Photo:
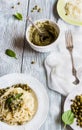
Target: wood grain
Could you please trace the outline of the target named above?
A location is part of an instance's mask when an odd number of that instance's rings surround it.
[[[41,130],[63,130],[63,126],[61,126],[61,113],[63,106],[62,108],[61,105],[61,95],[48,89],[47,81],[46,77],[46,73],[44,67],[44,61],[46,57],[49,53],[38,53],[31,49],[28,44],[25,37],[26,28],[28,27],[29,23],[26,19],[27,14],[28,15],[35,21],[35,20],[44,18],[51,19],[55,21],[57,21],[59,17],[58,16],[56,9],[56,0],[0,0],[0,76],[1,76],[8,73],[17,72],[21,72],[23,73],[30,74],[35,77],[42,82],[44,86],[48,93],[49,97],[50,104],[48,117],[47,118],[45,122],[40,129]],[[5,50],[7,49],[9,48],[15,51],[17,55],[17,60],[13,58],[9,57],[5,55]],[[14,13],[18,12],[22,13],[23,17],[23,21],[19,21],[15,19],[14,20],[13,14],[16,14]],[[38,5],[42,10],[43,11],[39,13],[35,11],[36,12],[31,13],[31,9],[36,5]],[[36,62],[33,64],[31,64],[32,61]],[[20,1],[20,5],[16,4]],[[62,106],[64,101],[62,99]],[[14,6],[14,9],[11,7]],[[57,47],[56,50],[57,52]]]
[[[49,53],[45,54],[36,52],[29,47],[27,41],[25,43],[24,54],[22,70],[22,72],[33,75],[35,77],[42,82],[45,87],[47,90],[49,96],[50,104],[49,113],[47,119],[40,129],[41,130],[60,130],[61,128],[61,117],[60,119],[61,111],[61,96],[58,94],[48,89],[46,75],[44,67],[44,61],[46,57]],[[29,10],[28,14],[33,20],[34,21],[38,19],[42,19],[45,18],[55,20],[52,13],[53,9],[54,0],[52,3],[52,0],[40,0],[42,1],[34,0],[30,0],[29,5]],[[42,12],[41,13],[37,13],[36,11],[32,13],[31,14],[31,9],[36,5],[38,5],[42,10]],[[31,64],[32,61],[36,62],[34,63],[36,64]],[[29,23],[29,21],[27,24],[28,27]]]
[[[0,20],[0,51],[2,54],[0,56],[1,61],[3,61],[3,66],[1,65],[2,63],[0,63],[0,71],[1,69],[0,75],[3,75],[7,73],[18,72],[20,72],[21,68],[22,57],[24,42],[25,25],[26,23],[27,7],[28,2],[26,0],[22,0],[20,5],[17,5],[18,1],[19,0],[12,0],[14,1],[8,0],[10,1],[5,0],[1,0],[0,3],[0,13],[1,11]],[[13,58],[11,58],[5,55],[5,51],[8,47],[9,48],[15,51],[17,55],[17,60]],[[13,14],[17,13],[15,12],[19,12],[22,13],[24,18],[23,17],[23,21],[19,21],[15,19],[14,20]],[[14,6],[14,9],[12,9],[12,6]]]

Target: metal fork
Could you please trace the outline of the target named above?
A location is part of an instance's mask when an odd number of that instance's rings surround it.
[[[73,39],[72,35],[71,30],[67,31],[65,33],[65,38],[66,48],[67,48],[69,52],[71,57],[72,69],[72,74],[75,78],[75,81],[72,83],[76,85],[79,84],[80,81],[77,76],[77,70],[76,70],[74,65],[73,52],[72,54],[73,50]]]

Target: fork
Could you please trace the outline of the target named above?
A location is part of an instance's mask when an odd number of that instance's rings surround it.
[[[71,30],[69,30],[65,32],[65,38],[66,48],[67,48],[69,52],[71,57],[72,69],[72,74],[75,78],[75,81],[72,83],[76,85],[79,84],[80,81],[78,77],[77,76],[77,70],[75,68],[73,56],[73,39]]]

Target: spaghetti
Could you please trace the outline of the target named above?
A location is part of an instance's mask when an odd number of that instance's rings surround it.
[[[13,86],[8,88],[0,89],[0,120],[8,124],[13,125],[21,125],[31,120],[35,114],[37,110],[38,104],[37,98],[34,92],[28,85],[24,84],[15,84],[17,85],[13,85]]]

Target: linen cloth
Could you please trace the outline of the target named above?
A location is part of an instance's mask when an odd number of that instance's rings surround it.
[[[76,87],[81,86],[82,74],[82,27],[75,26],[67,24],[63,21],[59,19],[58,24],[60,28],[60,38],[57,44],[57,51],[52,52],[45,60],[45,66],[47,74],[48,87],[53,90],[56,91],[61,94],[65,96],[66,96]],[[77,74],[80,80],[80,83],[78,85],[74,85],[73,82],[75,79],[73,75],[72,77],[72,67],[71,62],[70,55],[67,49],[66,50],[65,39],[65,31],[69,29],[71,29],[73,37],[73,46],[74,44],[73,54],[75,67],[77,71]]]

